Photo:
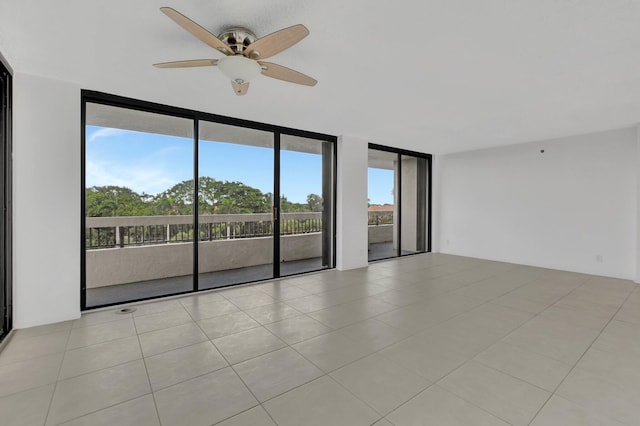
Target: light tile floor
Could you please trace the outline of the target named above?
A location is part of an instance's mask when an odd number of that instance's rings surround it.
[[[640,289],[629,281],[439,254],[425,254],[376,263],[364,269],[343,272],[331,271],[137,305],[134,313],[119,314],[117,309],[89,313],[74,321],[16,331],[0,355],[0,425],[28,425],[297,425],[438,425],[562,425],[640,425]]]

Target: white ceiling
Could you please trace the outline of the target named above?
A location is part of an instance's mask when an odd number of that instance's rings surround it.
[[[0,51],[16,73],[27,73],[77,83],[80,87],[219,114],[336,135],[356,136],[376,143],[436,154],[550,138],[628,126],[640,122],[640,1],[634,0],[315,0],[142,0],[1,0],[0,5]],[[151,67],[151,63],[194,58],[220,58],[219,54],[197,40],[159,11],[160,6],[172,6],[216,34],[229,25],[247,26],[259,36],[301,22],[312,32],[304,41],[268,60],[296,69],[320,80],[315,88],[300,86],[258,76],[245,97],[237,97],[217,68],[162,70]]]

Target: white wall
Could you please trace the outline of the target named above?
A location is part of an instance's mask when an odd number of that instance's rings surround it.
[[[636,155],[635,159],[636,163],[636,245],[635,247],[636,273],[634,281],[640,284],[640,126],[636,126]]]
[[[14,126],[13,147],[14,191],[13,231],[14,245],[13,257],[14,265],[13,287],[14,291],[14,324],[16,329],[80,317],[80,162],[80,89],[73,84],[22,74],[14,74],[13,122]]]
[[[367,179],[368,157],[368,142],[354,137],[343,136],[338,139],[337,160],[337,173],[338,177],[337,186],[337,252],[337,269],[344,270],[368,266],[368,214]]]
[[[636,279],[636,171],[638,167],[636,128],[625,129],[449,155],[440,158],[440,214],[440,252],[630,279]]]

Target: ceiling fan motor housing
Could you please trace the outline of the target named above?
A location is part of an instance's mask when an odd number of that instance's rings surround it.
[[[257,38],[254,33],[243,27],[232,27],[225,30],[217,37],[223,42],[236,54],[242,54],[248,46],[258,39]]]

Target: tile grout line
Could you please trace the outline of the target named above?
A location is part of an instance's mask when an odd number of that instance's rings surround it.
[[[530,424],[532,423],[553,396],[555,396],[557,391],[565,381],[567,377],[571,374],[586,354],[592,347],[594,343],[598,340],[604,331],[615,318],[618,313],[622,307],[627,301],[633,292],[633,289],[625,298],[616,311],[598,334],[584,351],[569,371],[556,387],[547,400],[540,408],[530,422]],[[584,407],[580,404],[574,401],[569,401],[586,409],[589,407]],[[580,287],[586,283],[586,281],[582,285],[573,290],[576,290]],[[558,397],[562,397],[560,394]],[[615,420],[618,421],[617,417]]]
[[[53,404],[53,400],[57,389],[57,386],[64,362],[65,357],[67,352],[66,348],[69,342],[70,336],[71,336],[72,328],[70,328],[68,334],[65,344],[65,347],[56,378],[51,396],[43,424],[46,425]]]
[[[67,350],[65,345],[65,349],[60,350],[43,354],[39,354],[36,356],[29,358],[0,363],[0,368],[27,361],[32,361],[56,354],[57,353],[63,353]],[[11,336],[10,341],[14,343],[12,343],[12,347],[21,343],[19,342],[15,342],[14,339],[15,336]],[[44,335],[37,336],[32,336],[24,339],[34,339],[46,336]],[[64,330],[58,331],[50,334],[61,334],[67,332]],[[10,342],[6,342],[6,345],[0,353],[0,354],[8,347]],[[67,339],[68,342],[68,336]]]
[[[508,337],[512,334],[524,327],[524,326],[542,315],[545,311],[549,309],[558,303],[562,299],[575,291],[584,284],[584,283],[577,286],[568,293],[549,305],[544,309],[538,313],[534,313],[528,312],[513,308],[509,308],[514,310],[534,315],[530,319],[515,328],[494,343],[495,344],[502,342]],[[532,353],[552,359],[556,361],[564,363],[568,365],[569,364],[561,360],[551,357],[550,356],[533,351],[530,350]],[[481,352],[478,352],[474,357],[478,355]],[[491,345],[483,350],[488,349]],[[486,303],[492,303],[490,301]],[[497,298],[502,297],[501,295]],[[518,346],[512,345],[516,347]],[[531,282],[534,280],[530,281]],[[523,379],[518,379],[521,380]]]
[[[155,396],[154,390],[151,384],[150,378],[146,361],[140,340],[135,319],[133,317],[134,328],[136,332],[136,335],[141,356],[142,356],[142,361],[144,366],[147,379],[149,386],[150,393],[153,400],[156,414],[156,418],[158,419],[158,424],[160,425],[162,424],[159,413],[158,406]],[[136,398],[131,398],[134,399]]]
[[[449,394],[465,402],[479,410],[484,412],[504,422],[509,425],[513,424],[509,422],[497,415],[476,404],[440,385],[436,382],[432,382],[432,384],[428,387],[393,410],[387,414],[387,416],[404,406],[417,397],[417,396],[431,388],[436,387]]]
[[[153,391],[150,386],[150,392],[127,399],[92,411],[70,419],[65,420],[64,423],[90,415],[123,404],[148,395],[153,395]],[[97,372],[131,363],[138,361],[143,361],[144,365],[144,358],[141,358],[129,361],[128,361],[112,366],[103,368],[65,379],[61,380],[64,381],[69,380]],[[149,381],[148,373],[147,371],[147,378]],[[146,364],[145,366],[145,373],[146,371]],[[155,397],[154,399],[154,405],[155,403]],[[157,407],[156,409],[156,415],[157,413]]]
[[[252,409],[258,406],[262,407],[262,403],[260,401],[238,373],[221,350],[216,346],[212,339],[209,339],[209,341],[224,360],[227,364],[227,367],[222,368],[230,368],[238,379],[248,391],[252,396],[257,403],[257,405],[250,407],[245,410],[228,417],[219,421],[213,424],[218,424],[229,419]],[[205,335],[205,336],[209,337],[200,326],[197,322],[194,321],[196,325]],[[271,415],[267,411],[267,410],[263,408],[266,413],[271,419]],[[262,325],[261,325],[266,331],[271,332]],[[197,377],[201,377],[207,374],[212,373],[210,372]],[[188,379],[179,383],[183,383],[187,381],[192,379]],[[219,369],[214,371],[219,371]],[[271,351],[270,353],[275,351]]]
[[[158,417],[158,421],[160,422],[157,407],[151,386],[149,377],[138,336],[138,343],[140,350],[141,357],[140,359],[143,363],[149,384],[150,392],[145,394],[130,398],[108,406],[103,407],[98,409],[64,421],[64,423],[77,419],[117,406],[121,404],[129,402],[147,395],[151,395],[154,401],[154,405],[156,410],[156,416]],[[67,378],[62,380],[68,380],[108,369],[137,361],[138,359],[127,361],[116,365],[103,368]],[[131,318],[135,328],[135,322],[132,316]],[[85,348],[84,347],[72,349],[73,350]],[[129,338],[134,336],[128,336],[124,338]],[[107,343],[111,341],[101,342],[102,343]],[[88,345],[86,347],[95,346],[93,345]],[[136,338],[138,335],[136,329]],[[119,338],[114,340],[120,340]],[[58,381],[57,379],[56,386]]]
[[[283,394],[293,390],[310,382],[318,379],[324,376],[329,376],[330,379],[355,397],[362,402],[367,406],[373,409],[373,407],[371,407],[365,402],[361,400],[338,382],[332,376],[331,378],[331,373],[341,368],[345,367],[371,355],[379,353],[388,347],[394,345],[392,344],[398,343],[427,330],[435,327],[443,323],[464,315],[482,306],[493,303],[495,300],[520,288],[535,280],[536,277],[532,278],[524,284],[509,291],[486,301],[478,305],[472,307],[457,314],[452,317],[437,323],[429,326],[414,333],[406,333],[409,335],[405,338],[400,340],[401,341],[391,343],[369,354],[355,360],[345,365],[338,368],[332,370],[326,373],[320,369],[323,374],[315,379],[311,380],[278,395],[265,401],[266,402]],[[539,413],[553,395],[555,395],[555,390],[557,390],[566,379],[568,376],[575,368],[592,346],[602,334],[606,328],[611,322],[615,320],[615,316],[617,315],[624,305],[629,299],[633,291],[631,291],[622,303],[618,308],[611,318],[610,317],[607,323],[600,331],[598,335],[591,343],[588,348],[584,351],[580,357],[559,384],[558,384],[553,392],[551,392],[551,396],[545,402],[538,411],[534,417],[531,421],[535,420],[535,419]],[[58,374],[56,380],[54,384],[54,388],[51,399],[50,399],[46,417],[45,420],[49,417],[52,405],[53,397],[55,393],[57,385],[60,380],[61,371],[68,352],[105,343],[108,343],[125,338],[120,338],[109,341],[96,343],[82,347],[69,350],[67,350],[65,346],[61,363],[58,370]],[[566,297],[583,287],[589,282],[589,277],[585,277],[583,282],[577,286],[568,293],[556,300],[551,304],[541,311],[533,315],[533,317],[524,323],[518,326],[508,333],[507,336],[512,333],[521,328],[530,321],[539,316],[546,311],[557,304]],[[388,312],[392,312],[407,306],[415,305],[410,303],[410,305],[400,306],[395,306],[395,308],[390,311],[385,312],[362,319],[353,323],[347,324],[339,328],[333,329],[327,332],[328,333],[335,331],[342,336],[346,336],[348,338],[342,331],[346,328],[360,323],[365,321],[372,320],[381,321],[376,318]],[[363,300],[370,298],[381,300],[375,297],[378,293],[373,294],[365,296],[352,300],[350,299],[340,303],[314,311],[307,313],[301,312],[301,315],[304,315],[309,318],[314,319],[308,314],[330,308],[334,306],[341,306],[346,305],[353,302]],[[434,300],[441,296],[444,296],[445,294],[449,294],[458,290],[470,287],[481,282],[492,279],[494,277],[499,277],[501,273],[497,273],[491,277],[485,278],[442,294],[433,297]],[[247,308],[247,310],[259,308],[263,306],[269,306],[281,303],[297,311],[295,307],[289,305],[284,301],[275,298],[271,295],[261,289],[256,290],[264,294],[265,294],[274,299],[273,303],[268,304],[250,308]],[[233,365],[231,365],[223,354],[218,351],[222,357],[227,362],[227,366],[230,367],[239,378],[244,385],[254,397],[253,393],[242,379],[238,374]],[[484,348],[479,351],[468,360],[463,363],[462,365],[468,364],[470,362],[480,353],[504,339],[504,336],[495,342]],[[73,330],[81,328],[95,326],[108,323],[107,322],[103,323],[91,324],[86,326],[75,328],[71,328],[67,337],[67,345],[70,340]],[[329,291],[340,291],[341,289],[348,288],[347,283],[335,289],[311,294],[322,297],[323,293],[327,293]],[[259,357],[285,348],[278,348],[273,350],[242,361],[240,362],[245,362]],[[173,350],[177,350],[202,343],[203,342],[198,342],[181,347],[162,352],[154,355],[153,356],[162,354]],[[502,373],[510,376],[536,387],[538,386],[518,378],[509,374],[496,369],[490,366],[485,366],[492,369],[493,369]],[[151,386],[150,379],[146,363],[146,357],[142,353],[142,358],[145,369],[150,386]],[[140,334],[138,334],[137,327],[135,323],[135,317],[132,317],[140,350],[141,350]],[[193,317],[188,310],[187,313],[191,319],[191,322],[195,323],[198,328],[203,332],[204,331]],[[275,321],[267,324],[258,323],[259,325],[265,329],[272,334],[273,334],[270,330],[266,328],[266,325],[272,324],[280,321]],[[393,410],[394,411],[413,399],[419,394],[424,391],[424,390],[410,398],[398,407]],[[303,355],[293,349],[292,345],[286,342],[283,342],[287,347],[292,349],[302,357],[306,359]],[[381,322],[390,327],[404,332],[405,331],[392,325],[385,323],[382,320]],[[156,414],[159,420],[159,414],[157,404],[154,396],[154,402],[156,410]],[[313,336],[300,342],[296,342],[296,344],[318,337],[327,333],[322,334],[317,336]],[[225,295],[220,296],[225,300],[226,300],[235,305],[232,300],[228,299]],[[244,313],[252,318],[244,309],[238,307],[239,311]],[[432,383],[429,387],[433,386],[437,382],[431,382],[428,378],[427,380],[428,382]],[[135,399],[136,398],[131,398],[130,400],[124,401],[117,404],[116,405]],[[389,278],[394,275],[387,276],[383,274],[383,278]],[[473,267],[462,270],[463,271],[467,271],[473,269]],[[212,339],[207,340],[215,347],[215,344],[213,344]],[[258,406],[255,406],[241,412],[245,412]],[[185,306],[180,303],[181,308],[186,310]],[[96,371],[100,371],[114,366],[110,366]],[[244,296],[237,296],[240,297],[248,297],[252,296],[251,294]],[[509,307],[508,308],[519,311],[521,310]],[[85,416],[92,413],[87,413],[79,417]],[[263,404],[258,401],[259,406],[263,406]],[[154,392],[151,387],[151,391],[152,397]],[[89,374],[95,372],[93,371],[83,374]],[[106,407],[96,411],[100,411],[109,407]],[[280,340],[281,340],[278,335],[274,336]],[[267,410],[267,414],[273,419],[268,411]],[[217,315],[213,317],[211,319],[221,316]],[[256,285],[254,282],[253,284],[249,284],[249,286]],[[457,271],[449,274],[461,272],[461,271]],[[310,364],[315,365],[309,359]],[[177,297],[180,298],[185,296],[183,295]],[[211,372],[203,374],[203,375],[210,374]],[[195,295],[196,296],[200,295],[197,292]],[[383,300],[382,301],[386,303],[390,303]],[[158,312],[154,314],[158,314],[162,312]],[[185,324],[180,324],[177,326],[184,325]],[[229,335],[236,334],[237,333],[232,333]],[[485,365],[481,361],[480,364]],[[82,375],[74,376],[72,377],[77,377]],[[545,388],[544,391],[549,392]],[[487,411],[479,407],[478,407],[484,411]],[[443,264],[448,266],[448,263]],[[154,312],[145,315],[150,315]],[[161,328],[160,331],[166,328]],[[447,276],[444,274],[443,278]],[[212,293],[216,291],[215,288]],[[552,360],[554,358],[548,357]],[[305,295],[300,297],[306,297]],[[380,419],[376,420],[380,422]],[[225,421],[226,419],[220,420]],[[152,330],[151,332],[157,330]],[[445,378],[448,374],[444,376]],[[395,363],[396,363],[392,360],[391,361]],[[144,317],[144,315],[140,317]],[[253,328],[257,328],[257,326]],[[121,363],[120,365],[125,363]],[[384,416],[381,418],[385,418]],[[438,379],[441,380],[442,378]]]
[[[457,394],[456,394],[437,384],[444,379],[462,368],[466,365],[473,361],[476,356],[494,345],[502,341],[507,337],[537,317],[547,309],[557,303],[557,301],[550,305],[544,310],[536,314],[534,314],[532,318],[515,328],[510,332],[492,344],[486,347],[478,352],[466,361],[443,376],[433,383],[473,405],[487,412],[488,411],[481,407]],[[518,380],[545,391],[545,392],[549,392],[535,385],[489,366],[485,366],[487,367]],[[551,392],[549,397],[532,418],[531,422],[538,414],[542,408],[555,393],[556,392]],[[477,306],[476,308],[490,303],[495,299],[503,296],[501,295],[493,299],[491,299],[482,304]],[[557,300],[559,300],[571,293],[582,285],[579,285],[564,296]],[[510,423],[493,413],[489,413],[492,415],[510,424]],[[470,311],[466,311],[451,318],[452,319],[461,315]],[[522,286],[524,286],[532,282],[536,279],[532,279]],[[519,311],[518,309],[510,308]],[[510,293],[510,291],[504,294]],[[511,291],[517,290],[515,289]],[[476,309],[474,308],[470,310]]]

